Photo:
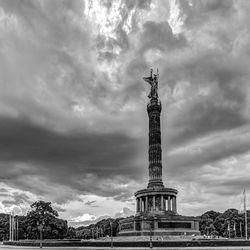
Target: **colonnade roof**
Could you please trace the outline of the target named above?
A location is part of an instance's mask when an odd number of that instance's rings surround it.
[[[135,193],[135,197],[148,196],[153,195],[157,195],[172,196],[176,196],[178,192],[176,189],[170,188],[146,188],[148,189],[143,189],[138,191]]]

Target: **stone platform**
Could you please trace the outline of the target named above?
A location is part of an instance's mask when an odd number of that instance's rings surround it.
[[[136,201],[136,215],[133,217],[127,218],[121,221],[120,220],[120,225],[119,236],[149,236],[147,235],[156,236],[188,236],[200,235],[199,228],[199,219],[195,217],[178,215],[177,211],[176,196],[178,192],[177,190],[172,188],[158,187],[154,187],[140,190],[135,193]]]
[[[199,219],[195,218],[196,217],[185,216],[174,214],[170,212],[166,212],[159,215],[153,215],[147,214],[136,216],[132,218],[127,218],[121,221],[120,222],[120,229],[119,236],[160,236],[164,237],[166,236],[173,237],[177,236],[180,237],[191,236],[195,236],[200,235],[199,226]]]

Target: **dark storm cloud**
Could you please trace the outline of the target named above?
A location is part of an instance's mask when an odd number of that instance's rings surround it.
[[[174,126],[177,134],[169,134],[169,148],[175,147],[179,144],[185,143],[189,140],[193,140],[198,137],[208,135],[215,132],[227,130],[232,129],[243,126],[249,123],[249,120],[241,114],[241,104],[236,102],[236,104],[231,107],[228,105],[217,104],[212,100],[213,96],[211,99],[206,100],[200,100],[195,103],[191,106],[183,109],[183,115],[177,117],[174,122],[173,126]]]
[[[1,117],[0,134],[1,141],[0,145],[1,151],[0,155],[2,163],[2,176],[11,183],[17,182],[17,176],[20,177],[20,173],[34,176],[41,175],[45,176],[45,182],[55,182],[64,185],[66,180],[71,187],[84,192],[92,192],[104,195],[111,196],[120,195],[120,188],[107,191],[111,186],[103,186],[103,181],[121,176],[124,176],[123,182],[127,179],[137,179],[141,169],[136,169],[132,159],[137,153],[138,147],[135,139],[123,135],[113,134],[92,134],[88,133],[68,134],[59,134],[35,125],[25,120],[20,120]],[[21,162],[28,165],[22,169],[20,166],[9,167],[10,163]],[[25,186],[25,177],[22,182]],[[14,169],[19,167],[20,171]],[[79,179],[82,178],[82,183]],[[128,196],[132,194],[125,194]],[[35,191],[36,187],[32,190]]]
[[[221,188],[222,187],[221,193],[218,189],[219,194],[223,195],[222,191],[223,193],[224,191],[224,195],[227,191],[227,195],[237,194],[239,194],[239,192],[240,190],[242,194],[243,192],[243,187],[248,190],[249,190],[250,186],[249,180],[248,176],[244,176],[246,177],[239,180],[238,178],[233,178],[229,180],[224,180],[224,181],[220,183]],[[230,193],[231,191],[231,194]]]
[[[235,156],[243,154],[249,151],[250,144],[249,140],[249,136],[245,136],[245,138],[240,137],[234,137],[230,138],[230,137],[227,138],[223,137],[223,140],[219,140],[212,143],[213,144],[201,147],[200,151],[198,148],[196,152],[189,152],[181,151],[180,154],[168,157],[168,166],[171,171],[178,172],[182,169],[188,170],[192,169],[199,168],[205,164],[212,163],[231,156]]]

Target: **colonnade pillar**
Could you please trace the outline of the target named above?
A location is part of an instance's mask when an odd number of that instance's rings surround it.
[[[164,210],[164,198],[162,194],[161,196],[161,209],[159,210]]]
[[[168,195],[170,196],[159,195],[160,197],[157,196],[158,197],[157,201],[160,198],[160,211],[166,211],[166,210],[170,211],[177,212],[177,207],[176,198],[177,197]],[[156,195],[152,195],[154,196],[150,196],[152,200],[152,208],[149,207],[149,198],[148,196],[142,197],[136,199],[136,212],[145,212],[151,210],[149,209],[156,210],[156,200]],[[157,204],[157,209],[159,205],[159,204]],[[164,198],[166,197],[167,199]],[[167,205],[166,203],[167,200]]]
[[[176,197],[173,197],[172,200],[172,211],[175,212],[176,212]]]
[[[177,212],[177,206],[176,197],[174,197],[174,212]]]

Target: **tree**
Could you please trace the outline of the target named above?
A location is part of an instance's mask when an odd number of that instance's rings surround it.
[[[200,230],[202,235],[217,235],[218,233],[214,225],[214,222],[216,218],[221,214],[212,210],[209,211],[208,211],[201,216],[200,226]]]
[[[39,214],[41,216],[45,218],[47,216],[53,216],[58,217],[58,212],[52,208],[51,203],[52,202],[39,201],[37,201],[32,204],[31,205],[32,210]]]
[[[56,218],[58,217],[58,212],[52,208],[51,203],[52,202],[38,201],[34,202],[31,206],[32,210],[28,212],[26,217],[26,221],[28,225],[27,230],[27,234],[28,238],[35,239],[39,238],[39,226],[41,226],[42,224],[43,230],[43,234],[44,238],[62,238],[66,235],[67,231],[67,221]]]
[[[67,238],[72,239],[76,238],[76,232],[75,228],[71,227],[69,227],[67,233]]]
[[[9,236],[9,215],[1,213],[0,216],[0,238],[1,242],[3,240],[7,240]]]
[[[219,215],[214,222],[215,227],[221,236],[228,237],[229,237],[229,233],[228,226],[230,229],[230,236],[231,238],[237,236],[235,237],[239,237],[241,236],[240,229],[240,223],[243,223],[243,215],[240,215],[236,209],[229,209],[224,212],[224,213]],[[235,227],[235,231],[234,229]]]

